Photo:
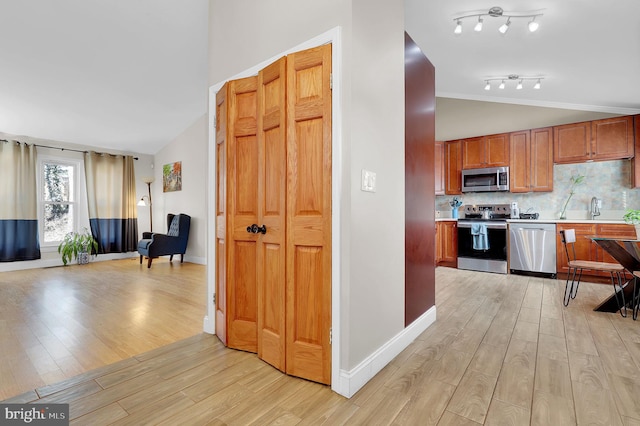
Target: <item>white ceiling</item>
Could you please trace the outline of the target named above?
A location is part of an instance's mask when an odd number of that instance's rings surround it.
[[[0,0],[0,132],[114,149],[154,154],[207,111],[207,58],[208,0]]]
[[[114,149],[154,154],[206,112],[208,0],[0,0],[0,132]],[[407,30],[436,67],[436,96],[627,114],[640,113],[640,0],[509,0],[487,3],[474,0],[405,0]],[[454,17],[469,12],[484,12],[493,6],[501,6],[506,12],[543,11],[538,32],[530,33],[526,30],[527,19],[514,19],[508,32],[503,36],[496,31],[504,19],[485,17],[483,32],[473,32],[474,19],[465,20],[463,35],[453,35]],[[529,87],[516,91],[513,85],[503,90],[484,91],[484,79],[509,75],[544,76],[542,89],[534,90]]]
[[[436,70],[436,96],[446,97],[627,114],[640,113],[640,0],[509,0],[497,1],[457,0],[405,0],[405,25],[407,31],[434,65]],[[487,12],[492,6],[500,6],[507,12],[541,11],[544,15],[536,20],[541,25],[536,33],[530,33],[527,28],[528,18],[512,19],[509,31],[503,35],[496,30],[507,19],[484,17],[484,29],[478,33],[472,30],[477,18],[463,19],[463,34],[454,35],[455,17],[475,12]],[[545,76],[540,90],[532,90],[533,81],[520,90],[515,90],[515,84],[500,91],[495,83],[490,91],[484,91],[484,79],[508,75]]]

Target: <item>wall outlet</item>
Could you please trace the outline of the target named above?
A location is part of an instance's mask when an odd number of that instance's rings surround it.
[[[368,170],[362,169],[361,186],[361,190],[367,192],[376,192],[376,173]]]

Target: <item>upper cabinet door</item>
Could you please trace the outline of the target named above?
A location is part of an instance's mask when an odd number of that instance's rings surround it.
[[[554,133],[554,163],[574,163],[583,162],[589,160],[591,156],[591,122],[582,122],[553,127]]]
[[[500,134],[485,136],[485,147],[486,155],[485,153],[486,163],[484,167],[497,167],[508,166],[510,158],[509,153],[510,141],[508,132],[503,134]]]
[[[462,146],[462,169],[469,169],[486,167],[485,146],[485,137],[475,137],[461,140]]]
[[[435,195],[445,195],[445,157],[444,142],[435,142],[435,146],[434,159],[435,163],[434,167],[435,181]]]
[[[461,194],[462,178],[461,179],[462,161],[462,154],[461,141],[449,141],[445,143],[445,194]]]
[[[530,156],[530,162],[531,168],[529,174],[531,191],[536,192],[549,192],[553,191],[553,132],[551,127],[530,130],[531,131]]]
[[[515,193],[525,193],[530,191],[530,130],[510,133],[510,168],[509,172],[510,182],[510,192]]]
[[[634,151],[633,116],[624,116],[612,118],[592,121],[591,126],[592,148],[592,159],[597,160],[620,159],[633,157]]]

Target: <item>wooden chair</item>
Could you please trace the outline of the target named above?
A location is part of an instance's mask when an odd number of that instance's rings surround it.
[[[576,237],[574,229],[560,230],[562,242],[564,246],[567,258],[569,270],[566,282],[563,304],[567,307],[570,301],[576,297],[583,270],[600,271],[609,273],[616,297],[621,316],[626,317],[626,304],[624,298],[624,293],[622,290],[622,284],[624,272],[624,267],[618,263],[601,262],[576,259],[575,248]],[[568,282],[571,275],[571,284]],[[619,293],[616,288],[616,282],[619,290]],[[620,301],[620,296],[622,299],[622,304]]]

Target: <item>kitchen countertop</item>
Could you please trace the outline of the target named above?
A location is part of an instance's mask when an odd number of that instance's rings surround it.
[[[593,220],[567,219],[569,220],[553,219],[507,219],[507,223],[553,223],[557,224],[568,223],[591,224],[627,224],[622,220],[599,220],[597,219]]]
[[[600,220],[598,219],[592,220],[570,219],[566,220],[554,219],[505,219],[509,223],[553,223],[557,224],[568,223],[593,224],[627,224],[622,220],[608,220],[604,219]],[[459,219],[451,218],[436,218],[435,220],[436,222],[445,221],[456,221]]]

